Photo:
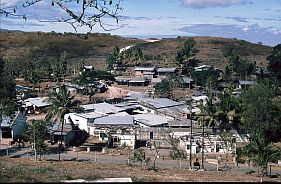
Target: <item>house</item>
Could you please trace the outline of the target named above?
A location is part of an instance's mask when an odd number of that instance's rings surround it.
[[[149,79],[148,81],[147,77],[134,77],[136,78],[132,78],[129,82],[129,86],[147,86],[149,83]]]
[[[38,97],[34,98],[29,98],[24,101],[25,102],[25,106],[24,104],[26,110],[28,114],[36,112],[34,113],[38,114],[41,113],[43,109],[51,105],[51,103],[47,101],[49,100],[46,98],[41,97]]]
[[[156,85],[156,84],[161,82],[164,78],[165,77],[158,77],[156,78],[152,78],[150,82],[152,85]]]
[[[136,67],[134,70],[135,72],[134,76],[137,77],[145,77],[149,79],[154,78],[156,70],[154,67]]]
[[[32,90],[33,89],[25,86],[17,85],[16,84],[15,91],[16,89],[17,98],[20,99],[24,99],[28,98],[30,93]]]
[[[90,129],[90,133],[88,134],[98,137],[99,142],[102,143],[109,143],[109,146],[118,146],[125,145],[129,147],[134,148],[135,146],[135,140],[134,125],[135,125],[134,121],[134,117],[130,116],[121,116],[109,115],[111,116],[107,116],[95,119],[95,121],[90,124],[89,123]]]
[[[173,74],[177,74],[178,70],[177,68],[158,68],[157,71],[157,75],[160,76],[165,76]]]
[[[118,85],[129,85],[129,82],[132,78],[129,76],[117,76],[116,75],[115,80]]]
[[[82,93],[82,95],[85,90],[85,87],[75,84],[69,83],[64,84],[66,85],[66,87],[67,91],[71,93],[72,94]]]
[[[213,68],[212,66],[206,65],[200,65],[202,66],[195,67],[194,70],[196,71],[200,71],[209,70]]]
[[[255,81],[247,80],[239,80],[239,88],[241,89],[245,89],[252,85],[256,84],[256,82]]]
[[[83,71],[89,71],[94,70],[94,67],[90,65],[84,65],[83,67]]]
[[[85,132],[90,133],[90,127],[88,125],[95,121],[95,119],[108,115],[96,112],[88,112],[86,113],[69,113],[64,116],[64,120],[66,124],[72,124],[72,123],[77,126],[81,130],[87,131]]]
[[[193,79],[190,78],[186,76],[184,77],[183,78],[184,87],[186,87],[190,89],[194,88],[193,87],[193,83],[194,83]]]
[[[22,134],[25,129],[26,125],[26,119],[25,112],[23,111],[16,111],[12,116],[8,117],[9,116],[4,116],[2,117],[2,121],[0,125],[0,136],[1,140],[4,139],[10,139],[13,141],[15,141],[22,138]]]
[[[51,142],[52,144],[60,142],[61,138],[61,136],[63,136],[62,141],[63,139],[63,144],[67,147],[73,145],[74,137],[75,134],[73,130],[72,132],[72,125],[68,123],[65,123],[63,126],[63,132],[61,129],[61,125],[57,123],[54,123],[50,128],[48,134],[49,132]]]

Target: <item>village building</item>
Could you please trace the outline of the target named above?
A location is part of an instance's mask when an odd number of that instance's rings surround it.
[[[153,78],[155,77],[156,69],[155,67],[136,67],[134,70],[135,73],[134,74],[135,77],[145,77],[149,79]]]
[[[31,113],[40,114],[43,110],[43,109],[51,105],[51,103],[47,101],[49,100],[46,98],[41,97],[38,97],[34,98],[29,98],[24,101],[26,103],[23,106],[25,109],[28,115],[29,114],[33,114]]]
[[[157,76],[165,76],[175,74],[177,74],[178,70],[177,68],[166,68],[162,67],[164,68],[158,68],[156,74],[157,72]]]
[[[147,86],[149,83],[149,81],[147,77],[134,77],[136,78],[131,78],[133,79],[129,80],[129,86]]]
[[[2,116],[2,121],[0,125],[0,135],[1,143],[3,139],[7,139],[11,141],[9,142],[13,142],[17,140],[22,138],[23,131],[25,130],[26,124],[26,116],[24,111],[18,111],[13,114],[14,115],[8,116]]]

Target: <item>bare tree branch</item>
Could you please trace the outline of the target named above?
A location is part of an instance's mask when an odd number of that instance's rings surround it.
[[[99,26],[106,31],[118,29],[122,27],[122,25],[116,28],[112,28],[115,26],[108,24],[104,24],[102,18],[110,18],[115,19],[117,24],[118,24],[120,16],[118,16],[119,12],[123,10],[120,3],[124,0],[116,0],[115,5],[112,0],[52,0],[50,6],[56,6],[63,10],[69,18],[61,17],[59,18],[51,17],[47,20],[41,20],[37,17],[30,17],[42,22],[63,22],[68,23],[72,26],[77,34],[77,28],[85,26],[92,30],[94,26],[98,23]],[[26,8],[34,5],[40,2],[42,2],[45,0],[26,0],[23,4],[19,4],[14,6],[5,7],[5,4],[2,3],[0,7],[0,16],[4,16],[21,17],[26,20],[27,18],[26,14],[20,13],[18,9],[22,8]],[[79,12],[75,9],[79,6]],[[76,1],[78,5],[73,5]],[[110,26],[110,29],[106,28]],[[69,5],[72,3],[72,6]]]

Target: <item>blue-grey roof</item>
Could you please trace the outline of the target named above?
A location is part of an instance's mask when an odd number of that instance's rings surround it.
[[[134,77],[136,78],[132,78],[129,82],[129,83],[136,82],[145,82],[148,80],[144,77]]]
[[[28,87],[18,85],[17,84],[15,88],[17,92],[18,91],[28,91],[33,89]]]
[[[169,121],[171,121],[163,116],[158,115],[154,114],[136,114],[138,115],[133,115],[133,116],[137,122],[144,124],[148,126],[157,126],[159,125],[168,124]]]
[[[124,125],[130,126],[134,125],[134,117],[130,116],[105,116],[107,117],[103,117],[95,119],[94,124],[95,125]]]
[[[151,81],[151,83],[159,83],[164,79],[162,78],[152,78]]]
[[[186,83],[190,83],[193,82],[193,79],[192,79],[188,77],[183,77],[183,81]]]
[[[125,110],[124,109],[119,107],[114,106],[113,104],[109,104],[109,103],[104,102],[102,103],[91,104],[83,105],[79,106],[82,107],[85,111],[89,111],[94,110],[96,112],[104,113],[107,114],[120,112]]]
[[[151,72],[155,70],[155,68],[153,67],[137,67],[136,66],[135,71],[151,71]]]
[[[144,98],[146,99],[142,99],[142,102],[146,103],[152,106],[157,109],[162,108],[176,106],[182,105],[185,103],[181,102],[178,102],[171,100],[167,98]]]
[[[178,69],[176,68],[158,68],[157,70],[158,74],[160,72],[168,72],[172,73],[176,71]]]
[[[251,85],[255,84],[255,81],[243,80],[239,80],[239,84],[242,85]]]
[[[0,125],[2,127],[10,127],[12,122],[11,123],[11,118],[7,116],[2,116],[2,123]]]

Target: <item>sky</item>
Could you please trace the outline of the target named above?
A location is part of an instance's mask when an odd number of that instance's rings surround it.
[[[119,12],[119,16],[120,20],[118,24],[114,20],[107,17],[103,19],[105,25],[114,25],[108,28],[114,28],[121,27],[115,30],[107,31],[100,28],[97,24],[91,32],[100,32],[129,37],[146,38],[165,38],[181,36],[208,36],[240,39],[256,43],[261,42],[265,45],[275,46],[281,42],[281,0],[123,0],[121,3],[123,10]],[[16,8],[17,13],[27,14],[27,21],[20,17],[13,17],[1,15],[0,25],[2,29],[29,31],[41,31],[48,32],[52,31],[59,32],[76,32],[69,24],[49,22],[41,22],[43,21],[65,16],[62,10],[57,7],[51,5],[51,0],[44,0],[31,7],[25,8],[21,7],[24,0],[1,0],[1,8]],[[80,27],[77,32],[85,33],[90,30],[86,27]],[[77,8],[77,4],[73,3],[68,6],[72,8]]]

